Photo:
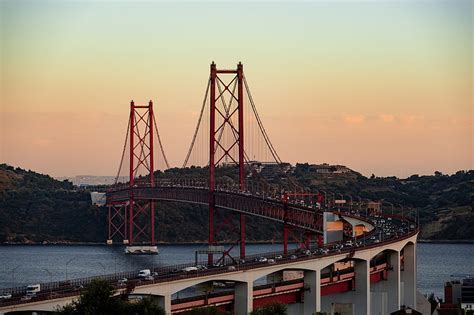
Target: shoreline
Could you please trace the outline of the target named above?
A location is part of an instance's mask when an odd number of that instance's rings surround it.
[[[442,244],[474,244],[474,240],[432,240],[420,239],[416,242],[421,243],[425,243]]]
[[[17,245],[26,246],[66,246],[64,245],[73,246],[106,246],[119,247],[124,245],[120,243],[109,245],[104,242],[76,242],[61,241],[57,242],[53,242],[21,243],[10,242],[0,243],[0,247],[5,246],[19,246]],[[474,240],[433,240],[419,239],[417,243],[430,244],[474,244]],[[194,245],[207,245],[207,242],[157,242],[156,245],[175,245],[179,246]],[[247,241],[246,244],[256,245],[281,244],[283,241]],[[223,245],[228,245],[229,243],[224,242]]]

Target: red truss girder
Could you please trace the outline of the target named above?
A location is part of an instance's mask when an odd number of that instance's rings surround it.
[[[283,223],[286,219],[287,224],[294,227],[318,233],[322,233],[323,229],[323,211],[304,207],[297,205],[288,205],[285,211],[284,204],[280,201],[271,201],[269,200],[237,193],[214,191],[214,207],[225,209],[262,217]],[[192,187],[168,187],[164,182],[164,186],[150,187],[137,187],[132,189],[135,200],[156,200],[160,199],[181,201],[205,205],[209,204],[209,191],[205,188],[200,189]],[[122,200],[128,200],[129,196],[129,188],[108,193],[107,202],[118,202]]]

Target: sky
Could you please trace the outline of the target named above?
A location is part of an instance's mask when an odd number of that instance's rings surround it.
[[[185,2],[136,1],[25,1],[1,0],[0,6],[0,161],[54,176],[93,175],[115,175],[119,163],[128,120],[130,99],[143,104],[153,99],[161,137],[171,164],[179,167],[184,160],[195,127],[209,74],[209,64],[214,60],[220,68],[233,68],[241,61],[260,115],[276,150],[284,161],[297,162],[343,164],[366,175],[407,177],[413,174],[451,173],[474,168],[473,153],[473,1],[446,0],[378,1],[233,2],[229,1]]]

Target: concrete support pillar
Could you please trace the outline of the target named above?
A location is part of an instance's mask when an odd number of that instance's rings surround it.
[[[403,283],[403,304],[412,308],[416,310],[416,283],[417,279],[416,258],[416,245],[410,243],[405,246],[403,251],[404,253],[404,269],[401,275],[401,280]]]
[[[323,215],[324,237],[324,244],[335,242],[343,240],[343,223],[338,216],[331,212],[324,212]]]
[[[253,311],[253,282],[251,281],[249,282],[239,282],[235,284],[235,291],[234,311],[236,315],[246,315]]]
[[[163,308],[166,314],[171,314],[171,295],[167,295],[165,296],[158,296],[157,299],[158,305],[162,308]]]
[[[355,315],[364,315],[371,314],[370,286],[370,265],[369,261],[363,260],[357,260],[355,264],[355,280],[354,303]]]
[[[392,268],[393,269],[388,271],[386,284],[387,288],[388,304],[388,312],[391,313],[400,309],[400,252],[396,251],[397,252],[390,252],[390,257],[389,261]]]
[[[304,285],[305,289],[304,294],[304,310],[303,315],[311,315],[317,312],[321,312],[321,290],[320,277],[321,273],[319,269],[315,271],[304,271]]]

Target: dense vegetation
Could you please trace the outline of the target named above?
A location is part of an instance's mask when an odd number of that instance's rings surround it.
[[[58,181],[48,176],[2,164],[0,168],[0,242],[104,242],[106,235],[106,209],[91,205],[89,192],[75,187],[68,181]],[[452,175],[444,175],[438,172],[431,176],[422,176],[414,175],[404,179],[393,177],[365,177],[355,172],[325,175],[313,173],[309,164],[297,164],[291,173],[291,180],[309,188],[313,191],[320,190],[344,193],[369,199],[378,200],[383,199],[394,204],[395,211],[401,211],[399,204],[403,204],[405,213],[411,208],[418,209],[422,226],[422,238],[438,240],[474,240],[474,215],[473,211],[474,191],[474,171],[460,171]],[[188,242],[205,241],[207,237],[207,212],[206,207],[162,202],[156,206],[157,240],[167,242]],[[247,237],[249,241],[278,241],[281,237],[281,228],[277,223],[247,216]],[[218,210],[216,220],[218,224],[218,239],[230,241],[238,239],[237,215]],[[206,177],[207,168],[189,168],[187,169],[173,169],[155,175],[162,178],[186,177],[191,178]],[[262,184],[291,188],[288,176],[281,174],[270,179],[263,179],[257,174],[253,174],[254,179]],[[218,176],[220,183],[236,183],[236,172],[231,168],[218,168]],[[386,203],[384,209],[391,209]]]
[[[51,241],[71,241],[92,242],[104,239],[105,223],[106,218],[104,210],[91,205],[89,193],[74,190],[72,183],[58,181],[46,175],[42,175],[34,172],[12,167],[2,164],[0,168],[0,241],[21,242],[21,243]]]
[[[146,298],[136,302],[128,302],[125,295],[122,300],[121,297],[114,297],[114,290],[111,284],[105,280],[95,279],[82,291],[78,300],[64,307],[57,310],[56,314],[67,315],[93,315],[97,314],[106,315],[165,315],[165,311],[151,298]]]

